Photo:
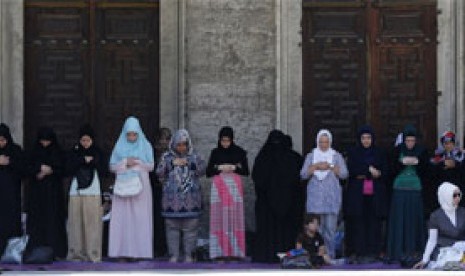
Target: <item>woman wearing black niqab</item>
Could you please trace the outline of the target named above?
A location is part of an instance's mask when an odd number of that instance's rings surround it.
[[[14,237],[21,235],[21,176],[23,172],[24,159],[23,158],[23,153],[20,146],[14,143],[8,126],[2,123],[0,126],[0,252],[4,251],[8,239]]]
[[[39,129],[35,147],[28,153],[27,166],[27,171],[30,177],[28,190],[27,213],[27,232],[30,237],[27,250],[40,246],[47,246],[53,248],[54,258],[65,258],[67,251],[67,240],[65,228],[66,208],[65,209],[62,175],[64,171],[64,160],[62,152],[58,144],[55,132],[50,127],[43,127]]]
[[[252,257],[253,261],[270,263],[278,261],[276,254],[278,252],[284,252],[294,247],[298,226],[296,213],[298,212],[295,202],[296,196],[299,191],[301,160],[289,149],[289,145],[286,146],[285,135],[279,130],[271,131],[265,144],[256,157],[252,173],[252,177],[255,185],[256,201],[255,205],[256,225],[256,234],[254,250]]]

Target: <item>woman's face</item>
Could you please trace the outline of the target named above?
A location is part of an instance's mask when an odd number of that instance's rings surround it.
[[[361,135],[361,143],[364,148],[369,148],[371,146],[372,142],[372,135],[367,133]]]
[[[330,145],[329,138],[328,136],[324,134],[325,135],[321,135],[318,142],[318,147],[321,149],[319,150],[325,151],[329,149]]]
[[[453,194],[453,202],[454,206],[458,206],[461,199],[461,194],[460,190],[456,189]]]
[[[416,143],[416,137],[414,136],[408,136],[406,137],[405,138],[405,144],[408,150],[409,149],[413,149]]]
[[[448,141],[443,144],[444,148],[447,152],[451,152],[454,148],[455,147],[455,143],[451,141]]]
[[[82,147],[86,149],[90,148],[93,142],[93,141],[91,137],[87,135],[83,135],[80,139],[80,143]]]
[[[130,131],[126,133],[127,141],[131,143],[132,143],[136,142],[138,138],[138,133],[136,132]]]
[[[220,143],[222,147],[226,149],[230,147],[232,142],[230,138],[225,136],[226,137],[222,137],[220,140]]]
[[[161,149],[166,149],[168,148],[171,137],[163,135],[159,137],[158,144]]]
[[[39,142],[42,146],[43,147],[45,148],[51,145],[52,142],[49,140],[41,139]]]
[[[188,147],[187,146],[187,142],[182,142],[177,144],[176,145],[176,151],[177,153],[183,155],[181,154],[186,154],[187,152]]]
[[[5,148],[7,144],[7,142],[8,142],[6,138],[2,136],[0,136],[0,148]]]

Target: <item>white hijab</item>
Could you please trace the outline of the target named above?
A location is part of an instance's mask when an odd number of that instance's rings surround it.
[[[333,159],[335,152],[331,147],[332,143],[332,135],[328,130],[324,129],[323,129],[319,131],[317,135],[316,142],[317,147],[313,150],[313,164],[320,162],[327,162],[331,164],[333,164]],[[324,135],[329,138],[329,147],[326,151],[322,151],[319,147],[319,142],[320,138]],[[316,170],[314,173],[318,180],[322,180],[327,176],[330,171],[331,170]]]
[[[443,182],[438,189],[437,196],[438,194],[438,200],[441,207],[454,225],[456,225],[456,217],[455,212],[458,206],[454,206],[453,201],[453,195],[456,190],[460,191],[460,190],[457,186],[452,184],[452,183],[447,182]]]

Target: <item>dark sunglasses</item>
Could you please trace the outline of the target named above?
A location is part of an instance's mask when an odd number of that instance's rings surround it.
[[[454,193],[453,195],[454,199],[456,197],[461,197],[461,193]]]

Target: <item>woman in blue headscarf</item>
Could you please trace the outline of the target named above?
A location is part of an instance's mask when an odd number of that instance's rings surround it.
[[[142,130],[138,120],[134,117],[129,117],[125,122],[122,131],[114,148],[110,160],[110,170],[116,174],[116,181],[137,177],[139,178],[142,184],[142,189],[138,194],[131,196],[126,196],[114,195],[112,202],[112,215],[110,223],[109,236],[109,256],[123,258],[153,258],[153,233],[152,194],[149,177],[149,172],[154,169],[154,159],[152,146],[146,138]]]

